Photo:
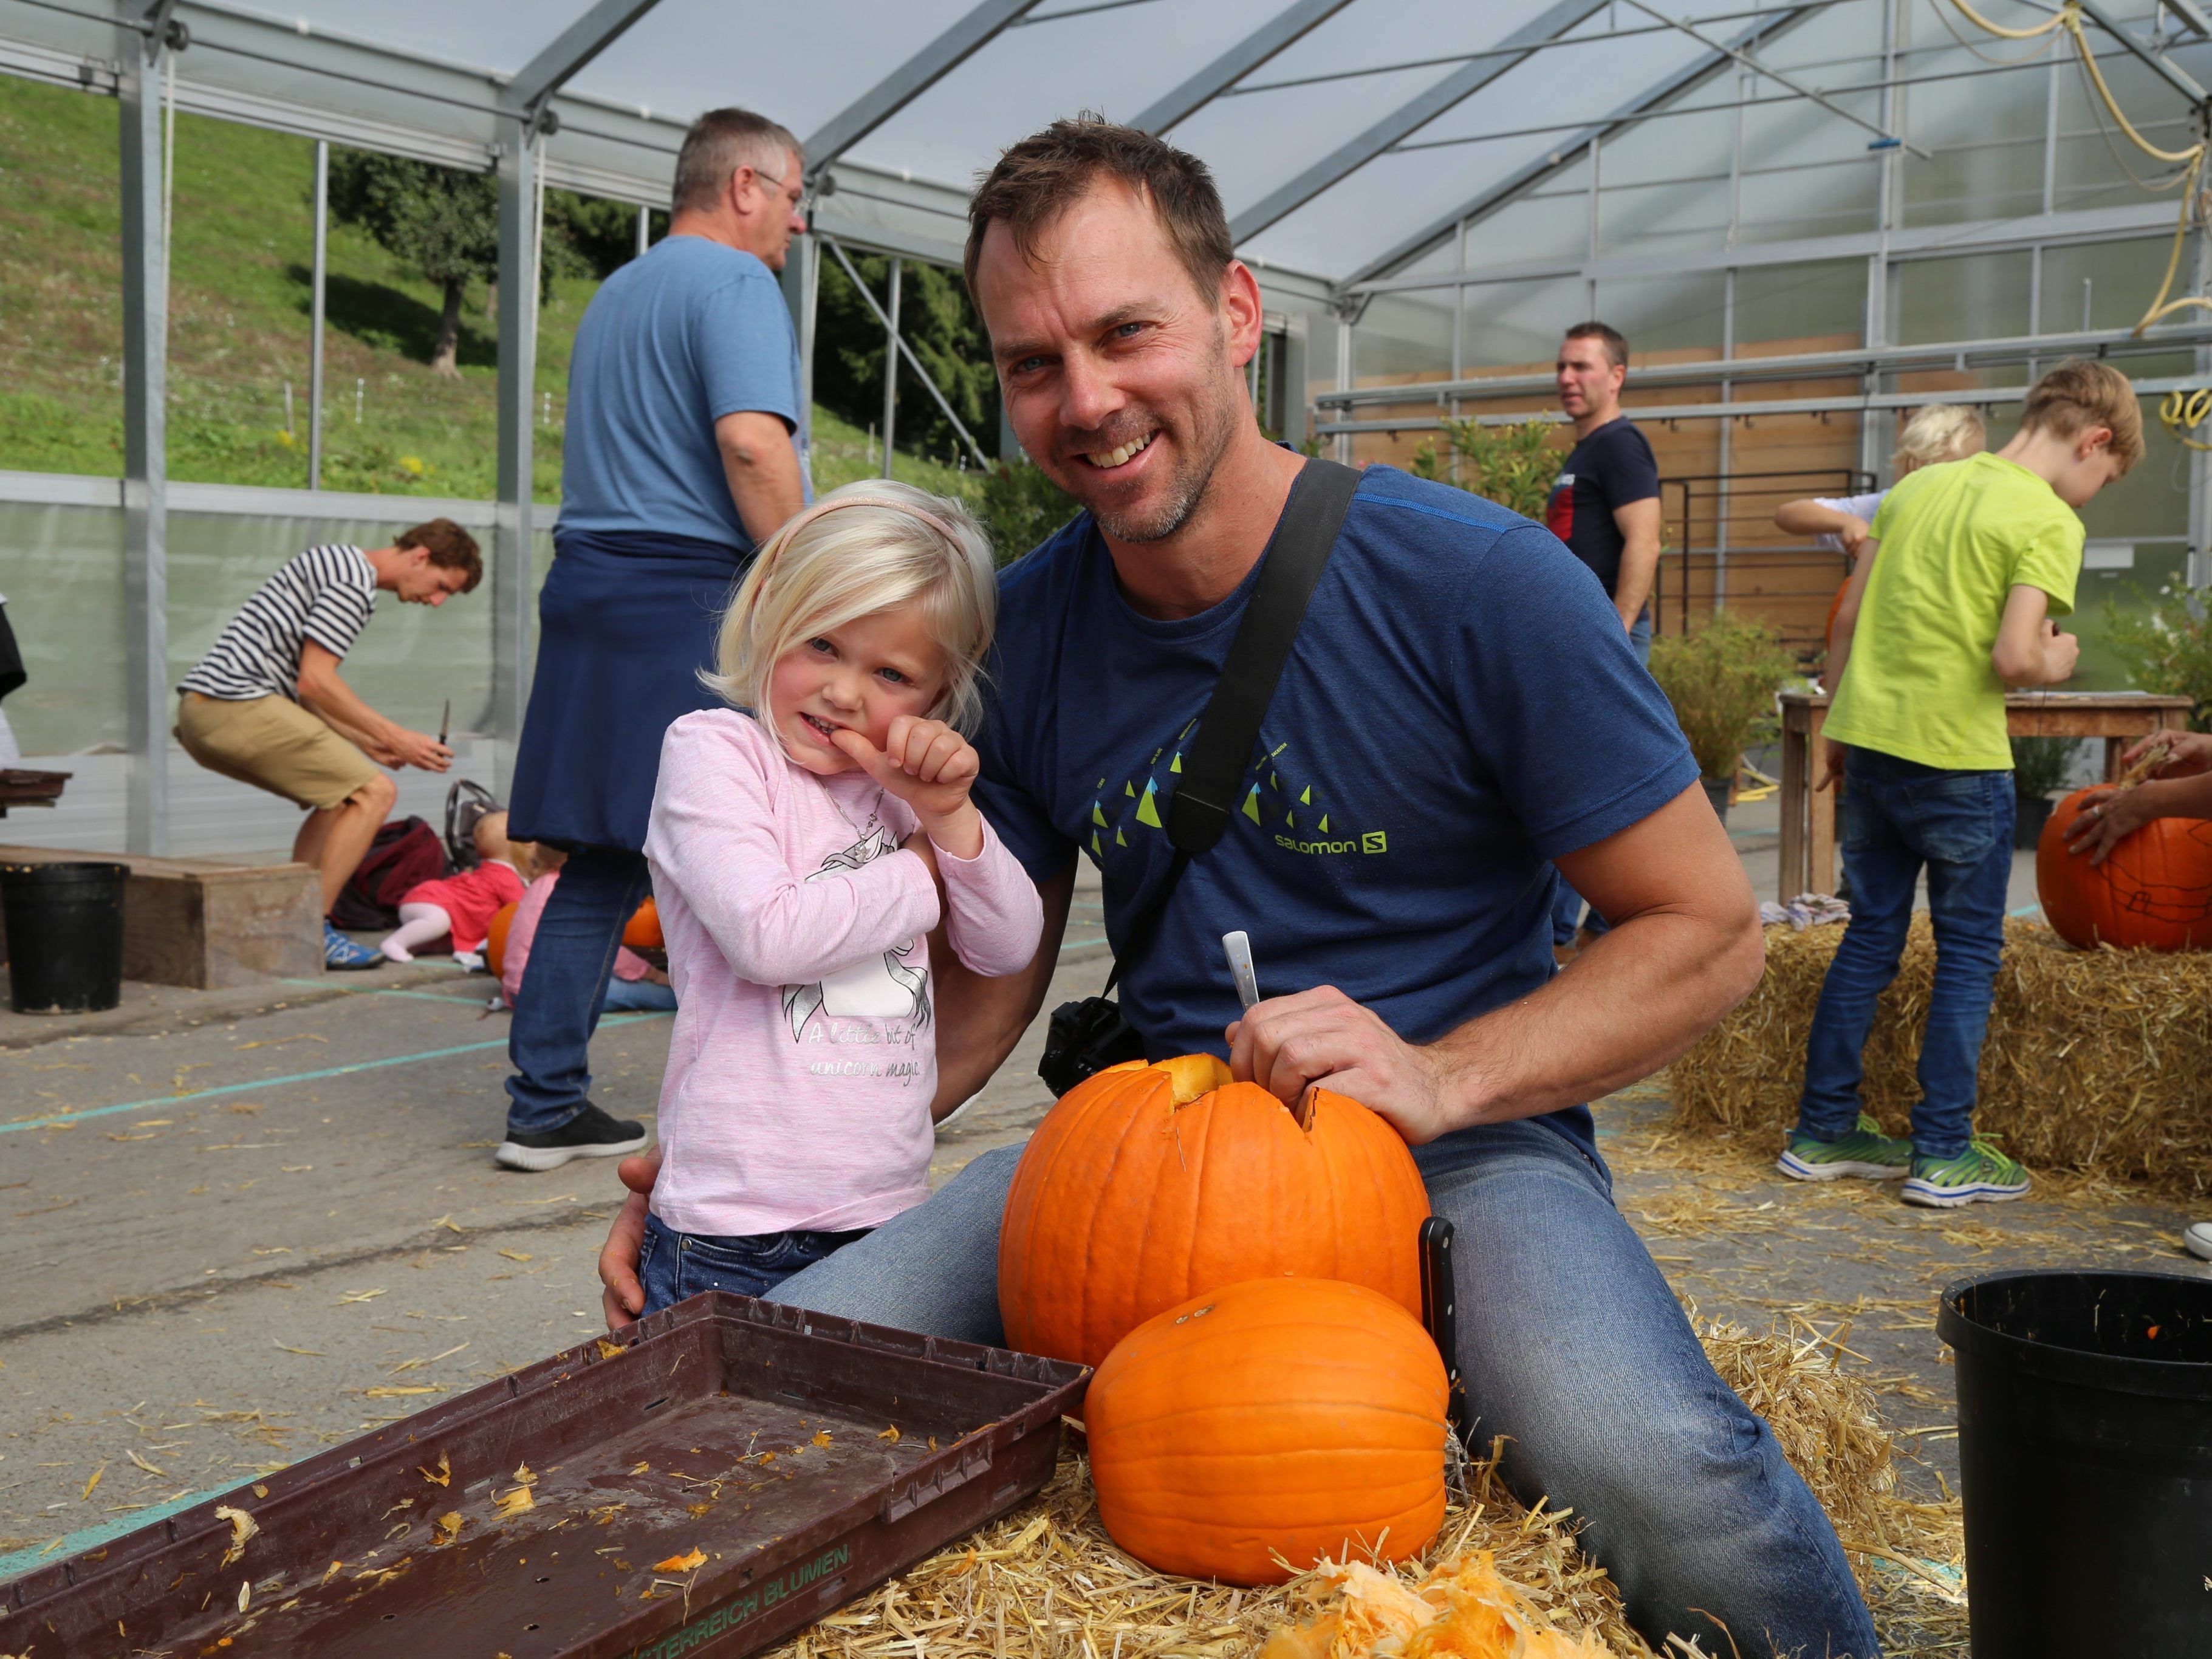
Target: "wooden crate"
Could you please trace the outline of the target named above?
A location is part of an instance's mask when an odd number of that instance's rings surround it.
[[[268,977],[319,976],[323,971],[320,878],[313,866],[295,863],[255,867],[195,860],[0,845],[0,863],[96,862],[122,863],[131,870],[125,900],[124,975],[127,979],[205,989],[245,985]],[[0,918],[0,955],[5,955],[4,918]]]

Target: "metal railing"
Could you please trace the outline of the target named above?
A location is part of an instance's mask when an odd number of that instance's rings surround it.
[[[1848,572],[1843,555],[1820,548],[1810,539],[1789,540],[1771,524],[1772,514],[1783,502],[1809,497],[1837,497],[1868,492],[1875,487],[1873,474],[1850,467],[1663,477],[1660,481],[1664,544],[1655,576],[1651,604],[1655,633],[1686,633],[1694,615],[1730,609],[1762,614],[1778,628],[1786,646],[1807,657],[1823,649],[1822,624],[1829,601]]]

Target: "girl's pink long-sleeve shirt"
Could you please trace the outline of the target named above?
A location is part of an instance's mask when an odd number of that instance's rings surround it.
[[[823,779],[793,763],[750,715],[725,708],[684,715],[665,733],[646,845],[678,1004],[656,1127],[665,1158],[650,1207],[676,1232],[726,1236],[873,1227],[927,1197],[935,1084],[933,997],[925,935],[939,921],[939,891],[922,858],[899,847],[918,825],[911,809],[858,771]],[[980,856],[964,860],[934,848],[950,908],[949,942],[969,969],[992,977],[1018,972],[1033,959],[1042,927],[1036,887],[987,824]]]

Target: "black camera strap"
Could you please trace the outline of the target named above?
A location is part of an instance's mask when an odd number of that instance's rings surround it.
[[[1176,854],[1167,875],[1126,934],[1104,989],[1110,994],[1126,963],[1133,962],[1148,945],[1190,860],[1216,845],[1237,810],[1242,786],[1263,720],[1305,612],[1357,489],[1360,473],[1352,467],[1313,457],[1307,460],[1295,480],[1267,558],[1205,708],[1164,820]]]

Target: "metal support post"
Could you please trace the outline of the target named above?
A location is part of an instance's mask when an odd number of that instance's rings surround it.
[[[311,314],[311,352],[308,420],[308,489],[319,490],[323,460],[323,422],[325,396],[325,332],[329,145],[319,139],[315,144]]]
[[[495,740],[495,792],[503,799],[510,793],[531,679],[533,605],[532,437],[538,282],[536,238],[540,156],[538,137],[525,118],[504,118],[497,171],[499,316],[498,337],[496,511],[491,573],[493,619],[492,716]]]
[[[641,258],[650,250],[650,209],[641,205],[637,209],[635,239],[635,256]]]
[[[811,233],[792,239],[780,278],[786,302],[793,318],[799,369],[798,445],[804,486],[811,500],[812,487],[811,470],[811,434],[815,378],[814,363],[821,248],[817,238]]]
[[[892,479],[898,362],[898,331],[902,297],[902,260],[894,256],[890,262],[889,292],[885,341],[882,477]]]
[[[1304,445],[1310,433],[1308,369],[1308,331],[1302,317],[1294,316],[1284,338],[1283,360],[1284,392],[1281,399],[1284,420],[1283,440],[1296,448]]]
[[[2189,451],[2188,549],[2185,574],[2186,583],[2192,590],[2212,586],[2212,453],[2199,449]],[[2201,229],[2196,233],[2195,265],[2197,294],[2212,293],[2212,237]],[[2212,377],[2212,348],[2199,346],[2194,356],[2198,375]]]
[[[1340,315],[1336,319],[1336,384],[1339,391],[1352,390],[1353,377],[1353,330],[1351,323]],[[1348,465],[1352,460],[1352,436],[1349,434],[1336,434],[1334,459]]]
[[[160,27],[151,37],[139,32],[139,6],[123,0],[118,82],[123,243],[126,709],[127,777],[126,845],[131,853],[159,855],[168,850],[167,748],[171,721],[166,601],[166,441],[167,252],[163,239],[164,199],[162,79],[167,50]]]

